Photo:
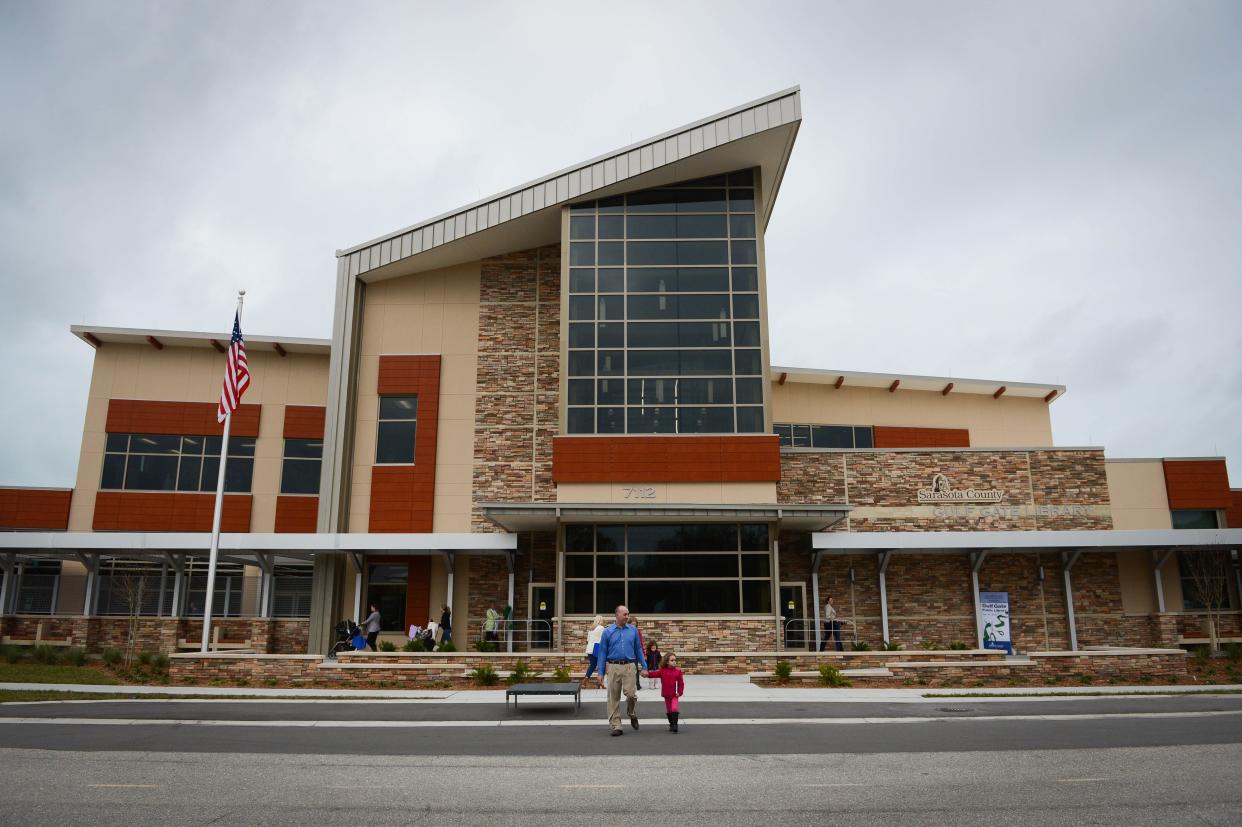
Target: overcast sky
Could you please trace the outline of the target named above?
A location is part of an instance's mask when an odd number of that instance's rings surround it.
[[[1055,440],[1062,445],[1105,445],[1110,456],[1228,455],[1242,483],[1242,3],[1006,3],[638,3],[623,4],[0,2],[0,225],[2,297],[0,484],[73,485],[93,351],[68,333],[70,323],[225,331],[238,287],[248,289],[245,329],[253,334],[328,337],[332,310],[335,251],[615,148],[792,85],[802,87],[804,120],[766,238],[772,354],[777,365],[1066,383],[1070,393],[1052,406]]]

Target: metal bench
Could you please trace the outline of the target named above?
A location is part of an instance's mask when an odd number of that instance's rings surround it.
[[[517,684],[508,688],[506,692],[506,709],[508,709],[509,699],[513,699],[514,710],[516,710],[519,696],[525,695],[532,696],[545,696],[568,695],[573,696],[576,711],[581,707],[581,685],[577,682],[566,682],[564,683],[529,683]]]

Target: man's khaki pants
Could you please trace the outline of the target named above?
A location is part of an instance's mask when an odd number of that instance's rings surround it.
[[[622,725],[619,710],[620,697],[623,689],[627,699],[627,717],[635,717],[637,695],[636,682],[638,665],[634,663],[606,663],[609,727],[613,730],[620,730]]]

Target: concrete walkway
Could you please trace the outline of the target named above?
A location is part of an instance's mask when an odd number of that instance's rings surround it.
[[[978,701],[1024,699],[1029,696],[1033,699],[1072,695],[1172,695],[1213,691],[1242,692],[1242,685],[985,688],[942,688],[837,689],[804,687],[788,688],[764,688],[751,683],[746,676],[699,675],[685,677],[687,699],[708,702],[754,703],[788,702],[792,703],[823,702],[930,703],[947,696],[986,693],[1007,698],[973,698]],[[504,704],[505,687],[485,690],[376,690],[297,688],[284,689],[243,687],[76,685],[21,683],[0,683],[0,690],[25,690],[104,694],[221,696],[312,700],[318,698],[392,699],[426,703],[473,704]],[[584,703],[607,701],[604,689],[584,689],[581,695]],[[648,685],[639,694],[640,703],[661,703],[658,689]],[[522,705],[540,703],[564,703],[563,699],[523,698]],[[927,698],[930,693],[942,698]]]

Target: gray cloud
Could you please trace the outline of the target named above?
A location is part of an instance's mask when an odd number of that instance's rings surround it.
[[[1053,406],[1055,435],[1062,444],[1105,444],[1112,455],[1193,455],[1242,453],[1242,374],[1237,316],[1242,300],[1242,171],[1236,156],[1242,133],[1242,9],[1232,3],[870,4],[699,4],[555,5],[46,3],[0,5],[0,237],[5,243],[0,314],[6,329],[0,483],[72,485],[91,354],[65,330],[70,323],[223,330],[236,287],[247,287],[249,332],[326,336],[331,318],[333,251],[634,140],[797,82],[803,86],[805,119],[767,240],[773,360],[812,366],[1063,382],[1072,392]]]

